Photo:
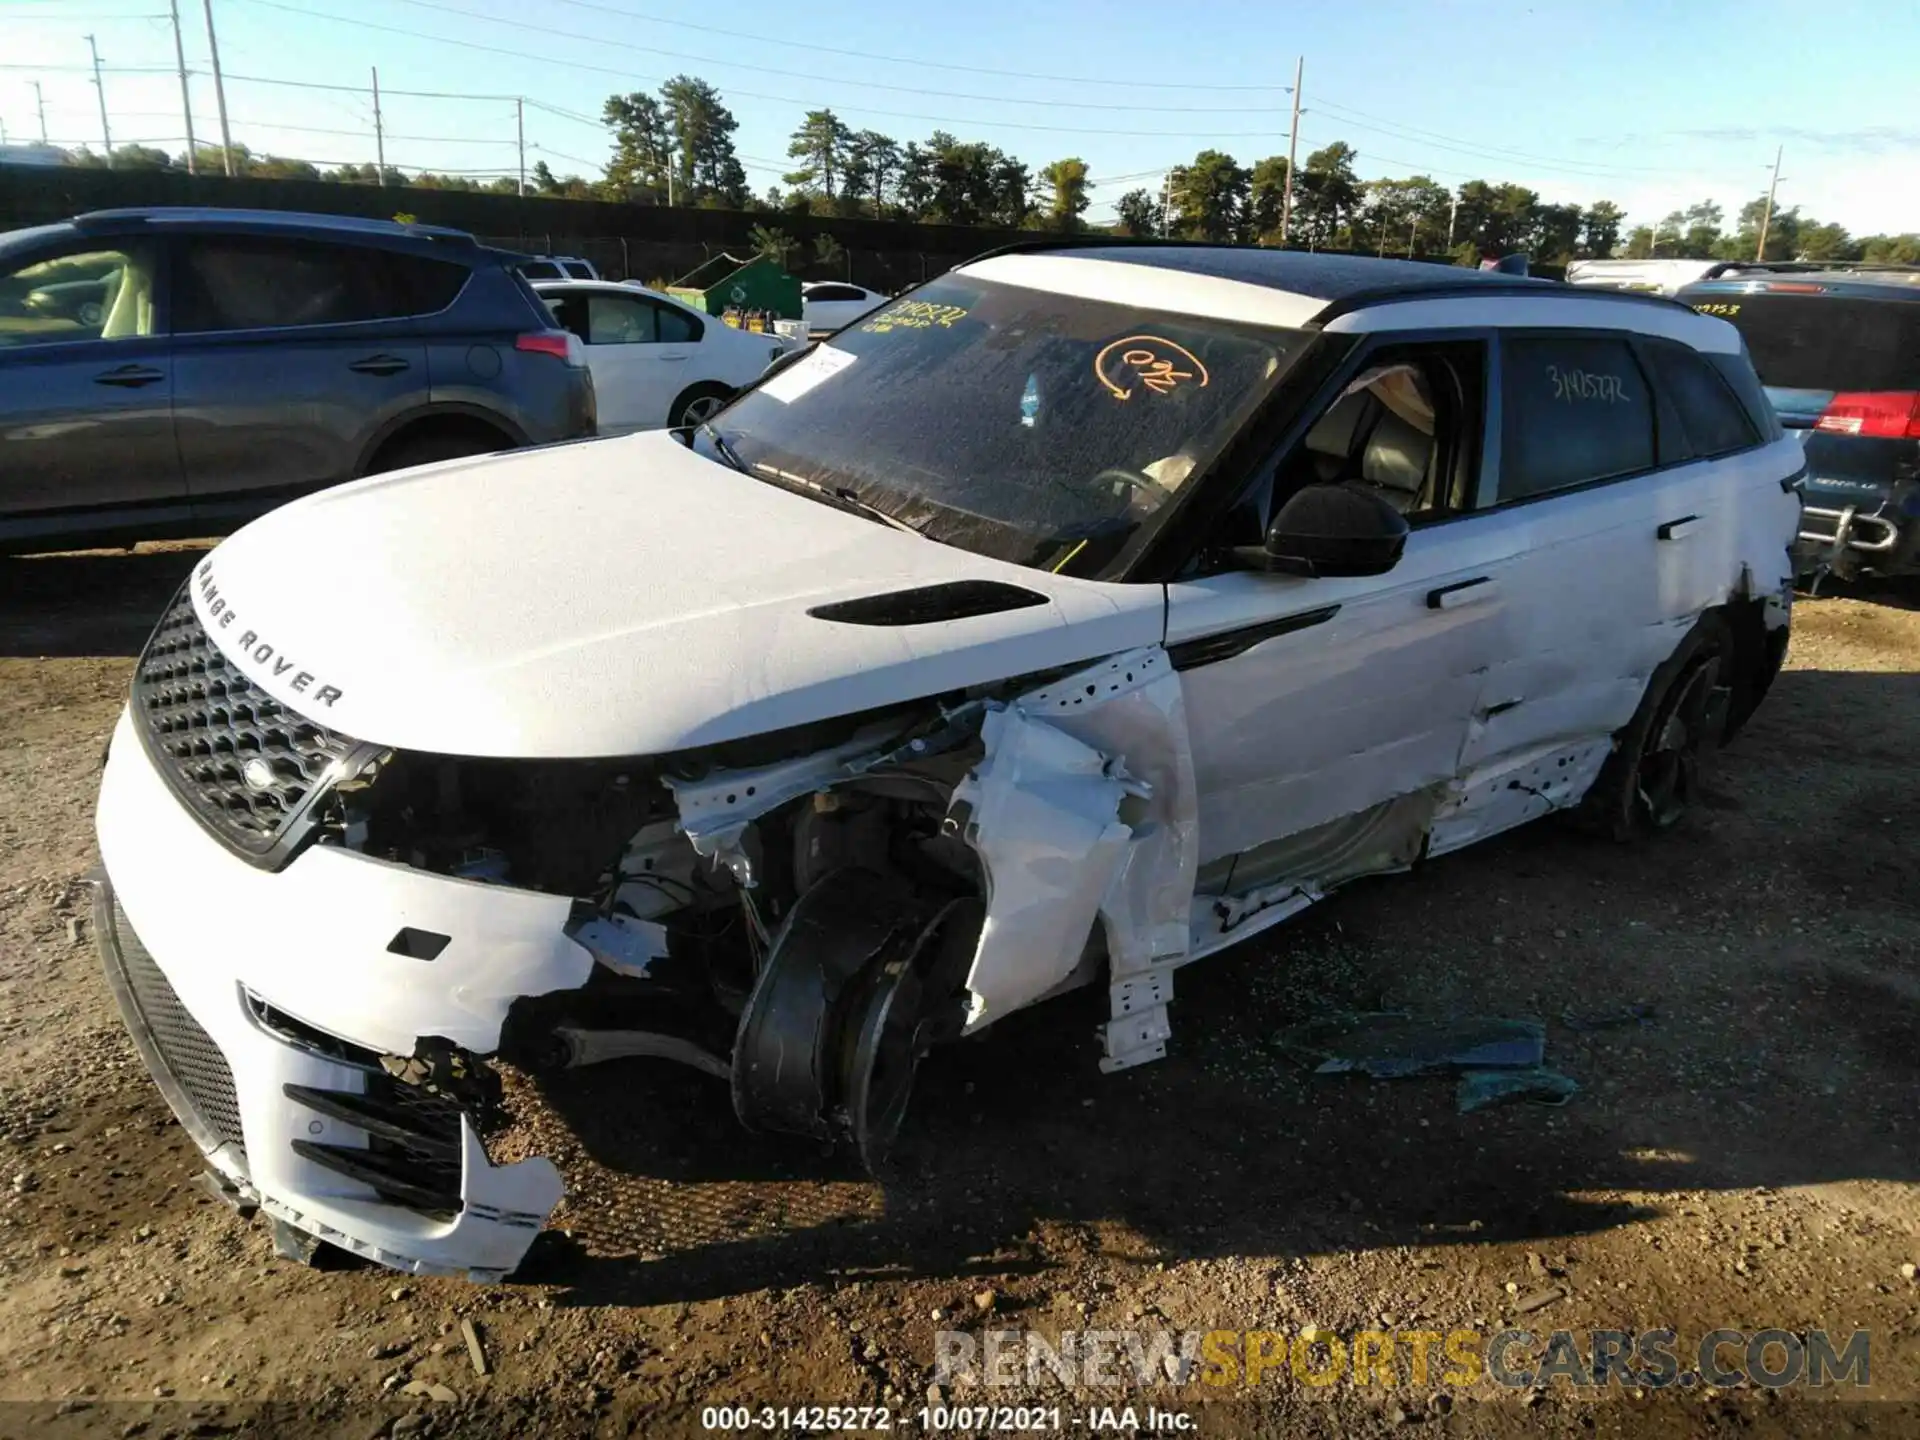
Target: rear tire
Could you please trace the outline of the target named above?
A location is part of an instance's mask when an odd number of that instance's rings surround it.
[[[709,419],[728,403],[733,393],[728,387],[712,382],[704,382],[693,386],[677,397],[670,409],[668,421],[670,427],[675,428],[698,425]]]
[[[369,474],[385,473],[448,460],[492,453],[511,448],[511,442],[503,435],[486,436],[476,431],[406,434],[386,444],[376,455],[368,470]]]
[[[1719,745],[1725,733],[1737,659],[1731,631],[1722,617],[1708,613],[1654,675],[1640,705],[1578,811],[1578,818],[1590,829],[1621,842],[1639,840],[1672,829],[1682,821],[1698,794],[1698,773],[1703,755]]]

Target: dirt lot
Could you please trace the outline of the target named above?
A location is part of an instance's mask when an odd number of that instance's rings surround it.
[[[144,631],[196,554],[180,548],[0,563],[0,1384],[0,1434],[669,1434],[698,1430],[707,1404],[923,1404],[939,1329],[1193,1329],[1676,1329],[1681,1353],[1715,1327],[1872,1332],[1866,1391],[1502,1389],[1490,1382],[1317,1387],[1271,1377],[1251,1402],[1192,1384],[1130,1396],[1194,1415],[1212,1433],[1827,1433],[1920,1431],[1920,1028],[1920,897],[1908,827],[1920,803],[1920,615],[1897,595],[1803,601],[1788,670],[1750,731],[1713,768],[1711,801],[1674,837],[1623,849],[1540,825],[1403,876],[1359,885],[1295,923],[1181,975],[1171,1059],[1113,1078],[1096,1073],[1096,997],[1069,996],[937,1057],[922,1074],[897,1177],[879,1187],[841,1161],[738,1131],[722,1086],[676,1068],[635,1061],[530,1091],[518,1141],[553,1153],[573,1189],[516,1282],[487,1289],[368,1270],[325,1273],[274,1260],[265,1232],[190,1188],[197,1160],[121,1032],[90,945],[86,886],[97,763]],[[1457,1114],[1449,1082],[1311,1076],[1273,1044],[1286,1024],[1337,1007],[1547,1016],[1550,1060],[1581,1083],[1572,1103]],[[1651,1005],[1648,1022],[1583,1033],[1560,1019]],[[1033,1393],[1073,1427],[1089,1400],[1044,1383]],[[474,1374],[461,1321],[474,1321],[491,1373]]]

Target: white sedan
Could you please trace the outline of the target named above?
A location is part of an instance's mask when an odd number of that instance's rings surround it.
[[[802,285],[803,320],[809,334],[831,333],[848,326],[887,302],[889,296],[854,285],[837,282],[812,282]]]
[[[535,284],[534,288],[562,326],[583,341],[598,403],[599,433],[604,436],[699,423],[715,413],[740,388],[757,379],[775,359],[783,357],[794,344],[777,336],[745,332],[654,292],[626,284],[570,281]]]

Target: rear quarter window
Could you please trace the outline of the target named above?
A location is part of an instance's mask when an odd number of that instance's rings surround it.
[[[1761,440],[1742,403],[1710,362],[1689,347],[1666,341],[1644,341],[1641,352],[1653,382],[1667,402],[1681,432],[1676,438],[1661,434],[1662,462],[1698,458],[1711,458],[1750,448]]]
[[[1503,441],[1498,496],[1500,502],[1522,500],[1652,468],[1655,463],[1653,405],[1647,382],[1626,339],[1590,335],[1511,337],[1502,346]]]

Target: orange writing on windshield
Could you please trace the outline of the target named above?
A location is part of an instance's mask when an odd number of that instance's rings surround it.
[[[1162,337],[1137,335],[1121,338],[1100,349],[1092,364],[1097,378],[1116,399],[1127,400],[1139,385],[1156,394],[1168,394],[1188,383],[1203,388],[1210,382],[1205,365],[1187,349]]]

